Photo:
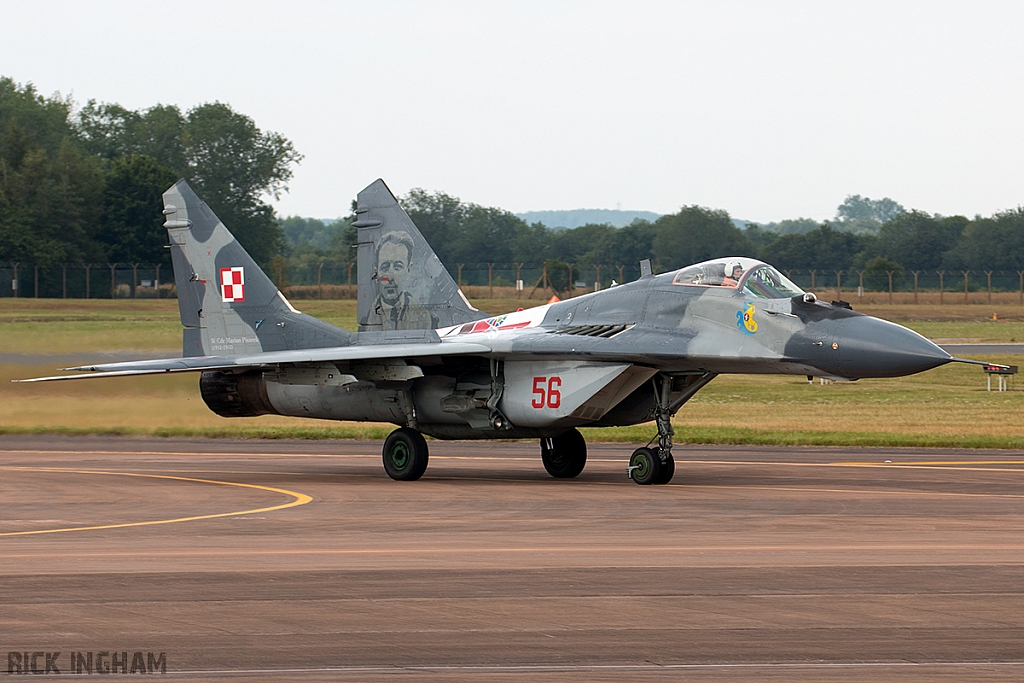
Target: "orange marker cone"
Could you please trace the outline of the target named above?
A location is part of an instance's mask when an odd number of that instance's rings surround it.
[[[556,303],[560,301],[559,297],[556,295],[554,295],[549,299],[548,304],[551,304]]]

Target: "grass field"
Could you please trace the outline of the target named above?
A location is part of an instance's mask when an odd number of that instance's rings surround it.
[[[716,379],[679,412],[675,420],[679,442],[907,446],[1024,447],[1024,391],[986,392],[984,374],[975,366],[951,365],[907,378],[810,385],[804,378],[771,376],[724,376]],[[95,433],[323,438],[382,438],[393,427],[269,416],[229,420],[210,413],[198,394],[196,374],[26,385],[9,383],[9,379],[53,373],[58,363],[42,365],[0,364],[0,432]],[[77,301],[0,299],[0,354],[65,354],[102,351],[149,352],[180,349],[180,327],[175,301]],[[976,305],[918,306],[860,306],[863,311],[905,324],[932,338],[997,342],[1024,341],[1024,306],[997,306],[998,321],[991,321],[992,307]],[[320,301],[301,301],[303,311],[350,329],[355,329],[355,303],[347,300]],[[650,425],[585,431],[589,440],[644,442],[655,433]],[[496,313],[516,309],[517,300],[475,301],[481,309]],[[1021,358],[1009,356],[984,359],[1019,365]]]

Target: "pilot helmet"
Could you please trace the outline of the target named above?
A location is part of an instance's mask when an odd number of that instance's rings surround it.
[[[727,264],[725,271],[725,275],[730,278],[734,277],[734,273],[736,269],[740,269],[742,273],[743,268],[740,262],[735,261]]]

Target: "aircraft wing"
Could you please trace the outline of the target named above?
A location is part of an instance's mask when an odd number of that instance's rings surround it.
[[[84,374],[77,374],[14,380],[14,382],[34,382],[107,377],[204,371],[211,370],[236,370],[260,366],[317,362],[324,362],[476,354],[490,353],[492,348],[478,342],[448,342],[364,344],[350,346],[268,352],[244,355],[226,356],[204,356],[121,362],[63,368],[61,370],[76,371]]]

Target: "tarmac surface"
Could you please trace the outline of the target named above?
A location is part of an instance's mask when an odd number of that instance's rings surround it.
[[[431,442],[431,466],[420,482],[393,482],[383,474],[379,443],[47,437],[0,437],[0,657],[47,651],[65,674],[72,652],[165,653],[167,676],[192,680],[631,681],[837,680],[1024,681],[1024,451],[677,446],[677,476],[669,486],[638,487],[624,476],[630,445],[593,444],[586,471],[575,481],[549,479],[533,443]]]

